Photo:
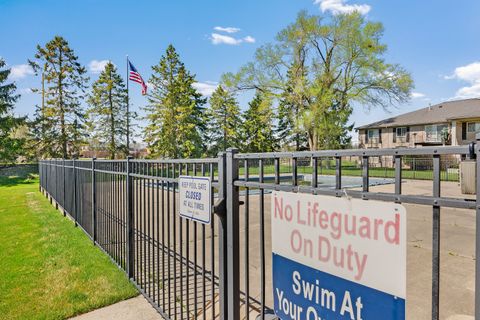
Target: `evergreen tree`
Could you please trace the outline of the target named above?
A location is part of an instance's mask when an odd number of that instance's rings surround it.
[[[240,147],[241,143],[241,129],[242,123],[240,110],[237,102],[234,96],[229,92],[220,86],[219,85],[210,98],[210,107],[208,111],[209,124],[208,127],[209,132],[208,137],[208,153],[213,156],[217,155],[219,151],[224,151],[231,147]]]
[[[253,100],[249,103],[249,107],[244,114],[243,132],[244,138],[244,152],[270,152],[275,151],[277,146],[273,128],[273,121],[272,100],[268,97],[258,91]]]
[[[35,108],[34,119],[28,123],[30,129],[29,132],[29,142],[28,147],[35,156],[38,159],[50,157],[56,153],[53,151],[54,145],[53,141],[55,140],[54,132],[52,130],[48,130],[49,119],[44,115],[44,109],[40,106],[36,105]]]
[[[115,66],[110,62],[108,62],[99,77],[92,85],[92,91],[88,98],[88,103],[90,107],[87,112],[88,125],[91,138],[101,144],[105,145],[110,154],[111,160],[119,156],[124,156],[128,155],[128,150],[126,145],[127,123],[127,93],[125,85]]]
[[[193,86],[196,77],[189,72],[181,61],[174,47],[170,44],[165,54],[157,65],[152,67],[153,73],[149,81],[153,88],[149,97],[149,105],[145,108],[148,124],[144,129],[144,138],[153,157],[183,158],[201,156],[205,147],[202,140],[205,128],[205,118],[203,106],[206,102]]]
[[[5,61],[0,58],[0,162],[14,162],[21,153],[22,155],[22,147],[25,139],[16,138],[14,133],[17,128],[24,123],[25,118],[14,117],[13,111],[14,103],[18,100],[19,95],[15,94],[16,86],[14,83],[6,83],[11,69],[5,69]]]
[[[83,127],[84,116],[81,106],[81,100],[85,91],[88,78],[85,77],[86,69],[78,62],[78,58],[65,39],[59,36],[57,36],[43,47],[38,45],[35,57],[38,61],[30,63],[37,72],[40,68],[40,63],[43,67],[42,76],[45,82],[42,92],[45,100],[40,113],[43,126],[42,136],[49,137],[55,136],[57,139],[47,140],[44,142],[49,144],[45,149],[52,153],[43,156],[68,158],[67,157],[77,154],[82,140],[84,136]]]

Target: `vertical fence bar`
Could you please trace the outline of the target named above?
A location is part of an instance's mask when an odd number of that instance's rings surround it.
[[[92,215],[93,233],[92,238],[94,246],[97,240],[97,236],[96,209],[96,187],[95,166],[95,162],[96,158],[94,156],[92,159],[91,169],[92,181],[91,187],[92,195]]]
[[[432,251],[432,320],[439,320],[439,309],[440,287],[440,206],[434,204],[433,209],[433,228]],[[433,155],[433,197],[440,197],[440,155]]]
[[[261,320],[265,320],[265,295],[266,297],[265,288],[266,281],[265,276],[265,236],[264,197],[264,189],[260,187],[259,194],[260,192],[259,199],[260,238],[260,288],[261,292],[260,299],[261,308],[260,312]],[[297,179],[297,159],[293,157],[292,166],[292,184],[296,186],[298,182]],[[259,183],[264,183],[264,164],[263,159],[259,159]]]
[[[240,320],[240,272],[239,267],[240,263],[239,244],[239,188],[233,184],[238,180],[238,160],[234,158],[237,153],[237,149],[230,148],[227,150],[226,191],[226,211],[227,217],[226,221],[227,253],[227,266],[228,270],[227,275],[228,280],[227,295],[227,312],[226,319],[231,320]]]
[[[64,218],[66,215],[66,184],[66,174],[65,159],[61,159],[64,161],[62,163],[63,167],[63,171],[62,169],[63,175],[63,202],[62,209],[63,207],[63,212]]]
[[[219,254],[219,288],[220,320],[228,320],[228,294],[227,290],[228,286],[228,266],[227,259],[228,255],[227,234],[227,208],[222,212],[217,212],[219,215],[219,224],[218,228],[219,238],[218,242],[219,246],[218,250]],[[227,160],[226,153],[222,152],[219,153],[218,172],[218,180],[219,184],[218,191],[218,195],[219,199],[226,200],[228,186],[226,185],[227,179]],[[212,292],[214,292],[214,284],[212,281]],[[212,267],[214,267],[214,259],[212,259]],[[214,237],[212,237],[212,243],[214,246]],[[212,257],[214,251],[212,248]],[[211,232],[215,232],[213,228]],[[214,274],[212,271],[212,278]]]
[[[280,184],[280,158],[274,158],[274,170],[275,180],[275,184]],[[248,178],[248,174],[246,171],[247,169],[248,171],[248,160],[246,160],[245,162],[245,176],[247,180]]]
[[[77,221],[78,219],[77,195],[76,168],[75,164],[76,159],[74,157],[72,163],[73,169],[73,208],[74,212],[73,219],[74,217],[75,227],[79,226],[78,225]]]
[[[56,159],[54,160],[54,164],[55,182],[55,196],[54,194],[55,202],[55,209],[59,210],[58,209],[58,174],[58,160]]]
[[[337,156],[335,157],[336,161],[336,187],[334,188],[339,189],[343,188],[342,187],[341,176],[341,157],[339,156]]]
[[[134,251],[135,247],[134,242],[134,231],[133,224],[134,220],[133,199],[133,189],[132,178],[130,174],[132,170],[131,169],[131,161],[132,157],[128,155],[126,165],[127,163],[126,172],[126,189],[127,193],[126,198],[127,206],[127,241],[127,272],[129,279],[133,278],[134,274]]]
[[[312,159],[312,176],[311,185],[313,188],[317,188],[318,186],[318,158],[314,157]]]
[[[244,264],[245,272],[245,280],[244,284],[245,290],[245,319],[249,320],[250,300],[250,293],[249,278],[250,274],[249,265],[250,261],[249,252],[249,241],[250,243],[249,234],[249,196],[250,188],[245,188],[244,221],[245,227],[244,225],[245,248],[244,246],[245,260]],[[275,183],[279,184],[280,171],[279,168],[279,158],[275,158]],[[249,176],[249,169],[248,158],[244,162],[244,178],[247,183]]]
[[[363,156],[362,159],[362,183],[364,193],[369,191],[369,159],[367,156]]]
[[[476,152],[476,232],[475,259],[475,319],[480,319],[480,198],[479,194],[480,186],[480,133],[476,133],[476,147],[475,145]]]
[[[216,320],[215,319],[215,276],[215,245],[215,217],[212,217],[210,228],[211,237],[210,248],[211,255],[210,259],[211,271],[211,306],[211,311],[212,319]],[[224,180],[220,174],[220,167],[225,168],[225,160],[224,153],[217,163],[218,175],[218,180],[219,184],[223,184],[223,186],[219,186],[218,191],[219,199],[224,196],[224,192],[225,188]],[[209,167],[209,174],[212,182],[214,180],[215,175],[214,170],[214,165],[212,162]],[[211,199],[213,204],[214,196],[214,192],[212,191]],[[219,192],[222,187],[223,191]]]
[[[395,155],[395,194],[401,194],[402,190],[402,160],[401,156],[397,155]]]
[[[293,157],[295,158],[292,158],[292,184],[293,186],[297,186],[298,184],[298,173],[297,158]],[[261,167],[262,169],[264,168],[262,167]],[[261,159],[260,161],[262,161]]]

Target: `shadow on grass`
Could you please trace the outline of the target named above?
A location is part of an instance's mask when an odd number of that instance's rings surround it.
[[[34,184],[38,182],[38,178],[34,176],[30,175],[25,177],[15,176],[5,177],[7,176],[0,176],[0,187],[11,187],[21,185],[29,185]]]

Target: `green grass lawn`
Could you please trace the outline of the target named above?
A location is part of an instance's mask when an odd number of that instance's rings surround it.
[[[138,294],[123,272],[118,269],[100,249],[94,246],[84,233],[58,211],[54,209],[38,190],[38,180],[32,179],[0,177],[0,319],[63,319],[76,315],[132,297]]]

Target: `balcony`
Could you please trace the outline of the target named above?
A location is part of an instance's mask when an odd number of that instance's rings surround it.
[[[443,144],[441,132],[418,132],[414,134],[413,133],[411,137],[414,143],[414,144],[418,144],[422,145],[423,144],[427,145],[429,144],[436,145]],[[447,141],[447,145],[451,142]]]

